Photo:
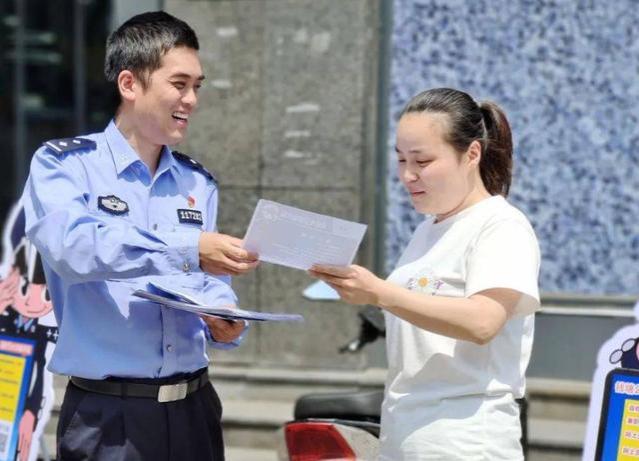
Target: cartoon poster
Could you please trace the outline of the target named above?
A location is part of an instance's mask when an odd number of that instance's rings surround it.
[[[603,396],[603,402],[596,448],[595,459],[602,460],[629,461],[639,459],[639,370],[617,368],[610,371],[607,376]]]
[[[11,461],[15,459],[19,443],[20,431],[18,416],[24,414],[24,407],[29,387],[32,367],[34,348],[34,342],[31,340],[0,335],[0,461]]]
[[[613,461],[634,459],[639,460],[639,322],[620,329],[607,341],[603,344],[598,353],[597,364],[593,379],[582,461]],[[639,302],[634,307],[635,318],[639,320]]]
[[[52,374],[46,370],[46,363],[51,356],[58,332],[49,297],[40,258],[35,249],[25,237],[24,211],[18,202],[11,210],[4,224],[0,270],[0,461],[35,461],[38,457],[40,439],[49,418],[54,399]],[[16,352],[16,345],[27,345],[31,348],[30,355],[24,355],[26,349]],[[16,385],[21,372],[23,376],[20,395],[16,397]],[[13,425],[8,421],[13,416]],[[6,440],[3,446],[3,433]]]

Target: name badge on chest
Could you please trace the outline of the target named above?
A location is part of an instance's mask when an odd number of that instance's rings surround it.
[[[178,219],[180,223],[185,223],[203,225],[203,221],[202,212],[198,210],[178,209],[177,211]]]

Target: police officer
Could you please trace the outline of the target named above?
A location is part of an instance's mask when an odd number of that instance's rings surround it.
[[[208,380],[206,343],[223,348],[235,347],[243,335],[245,323],[203,318],[191,313],[175,310],[134,297],[132,293],[152,281],[186,292],[212,305],[234,305],[236,301],[228,275],[240,275],[257,267],[257,256],[241,249],[241,240],[215,232],[218,195],[215,180],[199,163],[168,148],[184,139],[204,79],[198,55],[199,44],[196,35],[186,23],[162,11],[136,15],[111,34],[106,44],[105,75],[117,85],[121,100],[116,115],[103,132],[82,137],[48,141],[35,153],[23,195],[27,234],[41,254],[60,333],[50,367],[53,372],[70,376],[58,424],[58,460],[224,460],[220,421],[222,404]]]

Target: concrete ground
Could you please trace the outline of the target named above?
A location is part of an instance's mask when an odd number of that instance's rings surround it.
[[[225,457],[226,455],[226,461],[277,461],[277,455],[275,450],[268,450],[249,448],[230,447],[226,449]]]

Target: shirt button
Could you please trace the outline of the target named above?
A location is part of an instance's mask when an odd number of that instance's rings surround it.
[[[171,345],[167,345],[166,349],[168,352],[172,352],[173,350],[173,346]]]
[[[153,224],[152,228],[154,229],[152,230],[157,230],[158,226],[158,225],[156,222],[155,224]]]
[[[182,268],[184,272],[189,272],[190,268],[190,264],[187,262],[184,263]]]

